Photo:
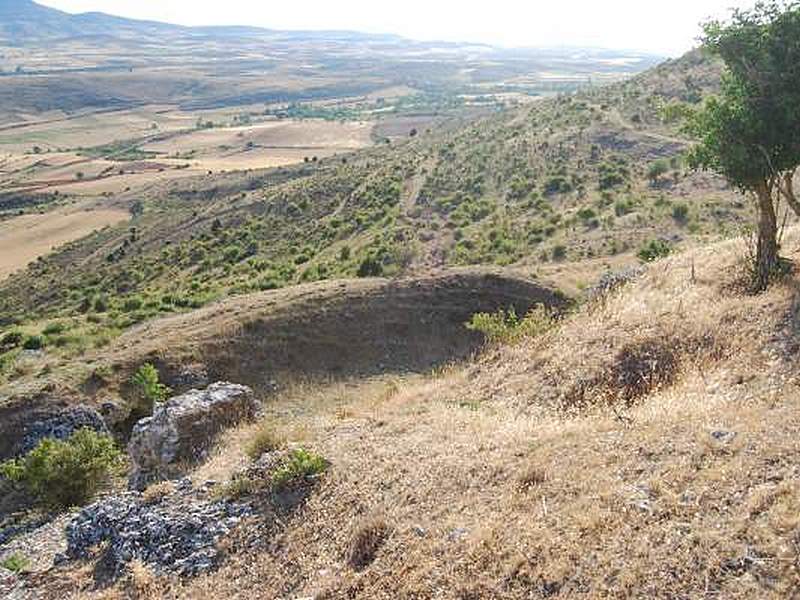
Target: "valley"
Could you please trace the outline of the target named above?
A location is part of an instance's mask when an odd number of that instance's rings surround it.
[[[169,598],[458,600],[556,598],[793,598],[800,586],[800,487],[798,483],[798,285],[800,223],[790,198],[796,169],[773,206],[777,266],[768,286],[755,290],[754,227],[766,214],[742,182],[697,167],[697,118],[730,89],[730,65],[706,46],[669,60],[644,52],[573,47],[503,48],[478,43],[430,42],[345,31],[285,31],[247,27],[190,27],[91,13],[69,14],[26,0],[0,0],[0,596],[21,600],[154,600]]]

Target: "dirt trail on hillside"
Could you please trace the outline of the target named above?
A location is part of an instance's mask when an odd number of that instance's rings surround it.
[[[128,211],[119,209],[100,207],[94,203],[84,204],[62,208],[43,214],[23,215],[0,224],[0,280],[4,279],[36,259],[49,253],[58,246],[83,237],[98,229],[123,221],[129,217]]]

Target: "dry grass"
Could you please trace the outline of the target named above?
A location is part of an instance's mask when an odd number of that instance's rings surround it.
[[[54,248],[89,234],[95,230],[124,221],[130,217],[128,211],[100,206],[95,203],[86,203],[78,205],[60,208],[44,214],[26,215],[17,217],[0,224],[0,280],[21,269],[39,257],[50,253]]]
[[[333,464],[305,505],[274,526],[269,541],[243,530],[218,573],[181,584],[157,582],[162,597],[419,599],[426,598],[794,598],[800,588],[800,488],[797,465],[800,460],[800,392],[793,357],[797,347],[795,283],[786,281],[760,296],[733,296],[720,290],[735,274],[730,244],[695,252],[698,279],[690,280],[690,255],[655,264],[644,278],[598,305],[584,307],[553,332],[534,342],[493,351],[473,365],[422,378],[300,389],[271,403],[271,413],[304,425],[306,439]],[[654,357],[653,381],[614,406],[605,374],[628,364],[619,358],[666,339]],[[577,406],[555,401],[581,383],[590,402]],[[125,597],[122,586],[100,593],[81,592],[80,597]],[[242,456],[242,439],[219,451]],[[711,335],[714,344],[684,343]],[[655,376],[664,363],[670,376]]]

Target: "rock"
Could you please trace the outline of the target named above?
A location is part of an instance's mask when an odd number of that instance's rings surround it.
[[[12,594],[18,586],[19,582],[18,578],[13,572],[2,567],[0,567],[0,597],[5,598],[12,598]]]
[[[220,557],[217,542],[254,511],[248,505],[221,500],[210,502],[189,485],[180,485],[179,490],[155,503],[147,503],[140,492],[130,492],[106,498],[80,511],[66,527],[67,549],[64,557],[70,560],[86,558],[99,544],[108,543],[103,563],[108,569],[112,579],[120,576],[131,561],[139,560],[151,567],[157,574],[174,573],[184,576],[191,576],[206,572],[216,567]]]
[[[129,483],[132,489],[142,490],[150,483],[161,480],[176,478],[183,474],[185,468],[202,460],[220,432],[256,414],[258,406],[249,387],[234,384],[218,382],[201,391],[193,390],[156,406],[153,416],[140,420],[133,429],[128,448],[133,467]]]
[[[711,433],[711,437],[715,440],[721,443],[728,443],[732,441],[738,434],[735,432],[723,430],[718,430]]]
[[[644,267],[639,266],[635,267],[631,267],[618,271],[608,271],[601,276],[597,283],[586,291],[586,296],[590,299],[595,300],[603,297],[625,285],[634,281],[640,277],[646,270]]]
[[[110,434],[108,427],[100,414],[90,407],[81,405],[64,409],[60,411],[31,422],[25,425],[25,431],[21,439],[14,448],[13,453],[17,457],[26,454],[35,448],[44,438],[53,438],[61,440],[69,438],[74,432],[86,427],[100,433]]]
[[[177,374],[176,374],[172,383],[173,387],[180,389],[195,388],[202,388],[209,385],[209,376],[206,367],[201,364],[183,365]]]

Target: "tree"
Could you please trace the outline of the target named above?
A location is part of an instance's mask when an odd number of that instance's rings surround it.
[[[669,170],[669,164],[665,159],[660,159],[655,161],[649,166],[647,174],[652,186],[657,186],[661,178],[661,177],[667,174]]]
[[[752,11],[735,11],[729,22],[711,22],[705,26],[704,45],[723,59],[727,67],[720,94],[707,100],[703,107],[690,119],[688,130],[699,140],[689,153],[692,167],[714,171],[722,175],[743,192],[753,194],[758,210],[758,238],[755,256],[754,283],[757,290],[765,289],[779,265],[778,216],[783,201],[800,216],[800,204],[794,190],[794,178],[800,163],[800,2],[760,2]]]

